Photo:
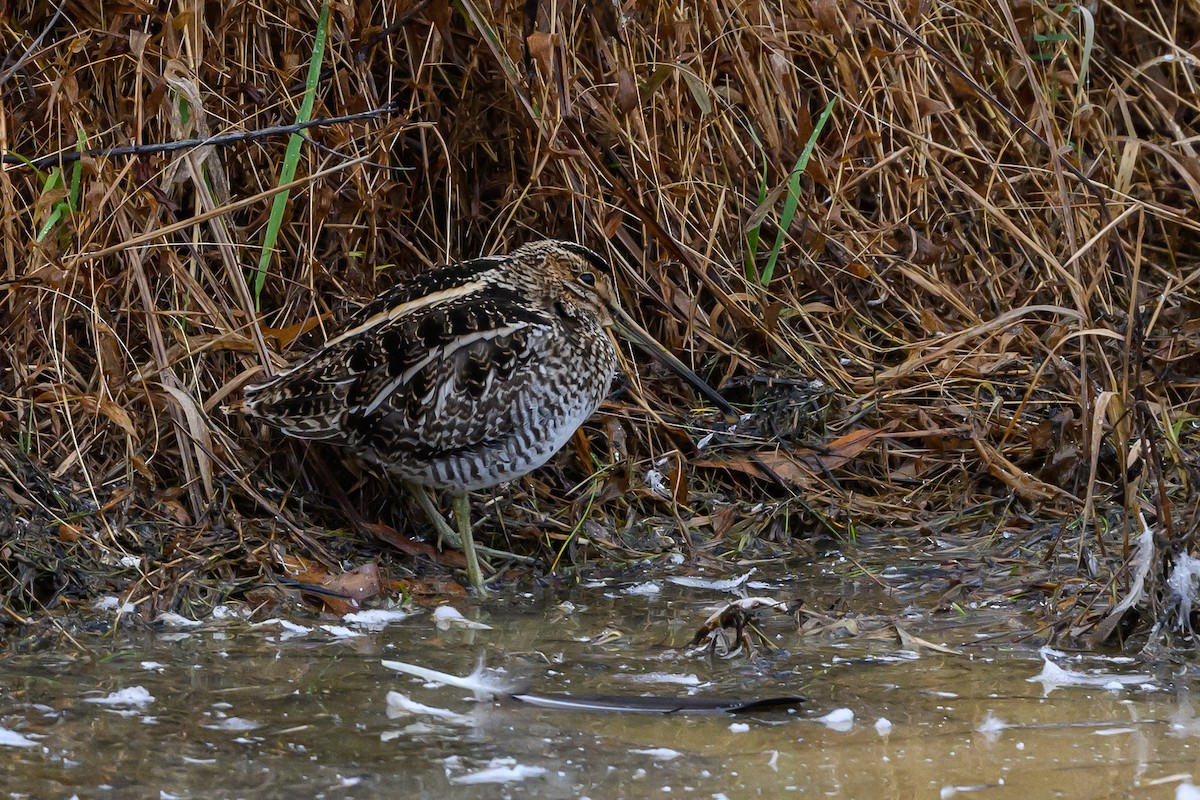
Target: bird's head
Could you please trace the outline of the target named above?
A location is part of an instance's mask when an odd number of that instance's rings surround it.
[[[512,253],[513,257],[533,270],[539,270],[559,297],[575,307],[594,314],[603,326],[613,328],[670,369],[727,414],[735,412],[727,401],[629,316],[620,305],[611,266],[597,253],[577,243],[554,240],[545,240],[525,245]]]

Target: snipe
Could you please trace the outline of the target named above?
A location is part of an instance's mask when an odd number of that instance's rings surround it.
[[[728,403],[624,313],[618,304],[609,265],[595,252],[574,243],[550,240],[527,244],[505,256],[481,258],[437,268],[400,284],[358,311],[324,346],[266,382],[246,388],[244,408],[286,434],[340,445],[417,487],[423,506],[441,522],[423,487],[450,490],[471,585],[483,592],[483,581],[471,533],[468,492],[501,484],[538,468],[555,454],[605,398],[619,360],[606,328],[612,326],[660,360],[725,410]]]

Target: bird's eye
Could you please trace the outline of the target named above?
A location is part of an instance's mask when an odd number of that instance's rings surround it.
[[[596,286],[596,278],[594,274],[590,272],[585,272],[580,274],[579,278],[580,282],[587,286],[592,287]]]

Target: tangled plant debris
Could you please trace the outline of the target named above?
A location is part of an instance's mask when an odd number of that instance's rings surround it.
[[[1104,633],[1124,637],[1169,618],[1187,633],[1193,606],[1174,601],[1195,553],[1198,377],[1196,136],[1195,43],[1200,24],[1182,5],[1157,14],[1134,1],[1095,4],[713,3],[208,3],[196,7],[33,3],[8,3],[0,20],[0,203],[0,606],[8,623],[117,591],[149,615],[241,599],[253,604],[358,599],[393,590],[444,596],[456,557],[427,544],[425,523],[386,481],[334,453],[273,438],[235,412],[241,391],[265,366],[304,354],[345,314],[407,273],[548,236],[580,240],[608,255],[628,308],[744,412],[734,425],[645,363],[553,464],[493,497],[476,497],[479,525],[509,549],[562,573],[678,549],[694,561],[821,556],[815,536],[851,544],[866,529],[923,541],[934,560],[973,551],[989,589],[1042,611],[1047,632],[1089,637],[1130,589],[1139,511],[1154,531],[1137,600]],[[212,138],[208,144],[169,150],[174,141]]]

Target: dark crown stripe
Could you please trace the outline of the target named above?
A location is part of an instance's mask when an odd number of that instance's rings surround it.
[[[571,242],[559,242],[562,248],[583,258],[603,274],[609,275],[612,273],[612,269],[608,262],[597,253],[590,249],[581,245]]]

